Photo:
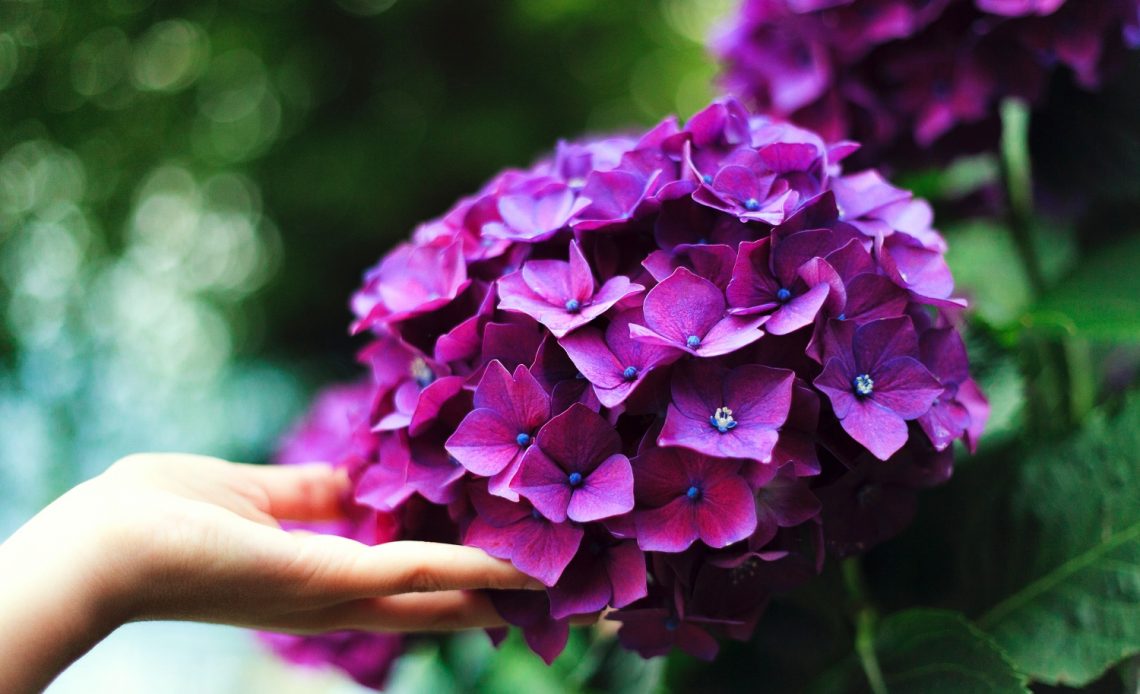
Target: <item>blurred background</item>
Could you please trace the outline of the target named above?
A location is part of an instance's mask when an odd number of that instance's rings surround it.
[[[712,20],[730,7],[725,0],[665,0],[631,3],[596,0],[505,1],[283,0],[160,2],[149,0],[4,0],[0,7],[0,537],[5,537],[47,502],[130,451],[189,451],[262,462],[319,384],[355,377],[347,301],[365,269],[418,222],[436,215],[503,166],[528,164],[562,137],[650,124],[671,112],[692,113],[710,97],[714,67],[702,48]],[[353,691],[343,679],[330,675],[287,687],[296,674],[277,665],[243,632],[204,625],[128,626],[56,683],[52,692],[222,692]],[[489,651],[481,635],[468,649]]]
[[[686,117],[712,97],[715,66],[703,50],[710,28],[735,4],[729,0],[501,0],[475,3],[468,0],[197,0],[0,0],[0,539],[60,493],[135,450],[180,450],[260,463],[320,384],[355,377],[347,300],[365,270],[420,220],[436,216],[503,166],[528,164],[562,137],[650,125],[671,112]],[[1140,72],[1135,61],[1101,94],[1085,94],[1061,74],[1033,120],[1032,149],[1040,184],[1039,204],[1064,222],[1039,231],[1039,246],[1051,278],[1069,278],[1039,302],[1032,295],[1007,233],[977,218],[994,215],[995,159],[975,158],[938,172],[912,172],[897,179],[936,201],[957,279],[976,307],[970,352],[996,411],[984,446],[993,450],[1018,432],[1036,368],[1011,349],[1019,325],[1062,325],[1077,337],[1095,383],[1068,391],[1080,407],[1136,384],[1140,349],[1140,236],[1128,235],[1140,213]],[[151,624],[125,627],[71,669],[51,692],[354,692],[358,688],[331,672],[298,673],[278,664],[242,631],[201,625]],[[415,647],[397,668],[393,691],[458,691],[475,681],[486,691],[577,692],[603,659],[621,658],[576,634],[566,656],[548,670],[513,641],[495,658],[484,636],[476,634]],[[772,673],[779,649],[828,655],[817,634],[777,604],[754,648],[726,653],[716,678]],[[605,669],[626,679],[608,684],[617,692],[658,687],[664,665],[628,658]],[[670,662],[671,680],[693,682],[701,672],[684,660]],[[880,555],[881,575],[900,568]],[[1087,298],[1112,295],[1108,308]]]

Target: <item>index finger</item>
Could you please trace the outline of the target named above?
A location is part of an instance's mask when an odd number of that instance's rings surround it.
[[[546,589],[542,583],[517,569],[508,562],[491,557],[480,549],[459,545],[414,541],[396,541],[370,547],[342,538],[327,536],[311,536],[297,539],[317,549],[324,557],[317,558],[318,571],[310,574],[307,582],[312,586],[344,596],[369,597],[454,590],[501,589]]]

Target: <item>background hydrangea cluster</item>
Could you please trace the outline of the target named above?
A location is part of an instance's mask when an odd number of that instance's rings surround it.
[[[324,457],[348,469],[354,482],[350,527],[332,529],[366,541],[425,539],[473,545],[508,561],[550,587],[546,592],[501,592],[491,596],[506,621],[522,628],[529,645],[549,663],[565,646],[570,617],[613,608],[622,644],[648,658],[678,647],[701,658],[715,657],[718,636],[747,639],[771,596],[817,574],[826,555],[862,551],[899,531],[913,514],[916,490],[948,479],[955,439],[974,445],[989,409],[971,376],[953,317],[960,308],[929,206],[870,170],[844,174],[839,163],[858,147],[750,113],[731,99],[709,106],[682,126],[669,118],[640,137],[560,143],[554,155],[528,170],[507,170],[385,256],[353,298],[354,330],[371,338],[358,357],[372,371],[365,383],[328,392],[284,447],[283,462]],[[390,636],[333,636],[288,641],[293,657],[331,659],[365,682],[381,675],[394,650]]]
[[[1084,88],[1096,88],[1109,68],[1119,63],[1124,48],[1140,46],[1140,2],[1131,0],[746,0],[714,41],[713,49],[726,66],[722,79],[728,89],[770,113],[791,118],[832,138],[855,137],[876,152],[887,148],[926,149],[954,130],[953,154],[975,147],[991,147],[997,139],[996,103],[1007,95],[1036,102],[1056,66],[1066,66]]]

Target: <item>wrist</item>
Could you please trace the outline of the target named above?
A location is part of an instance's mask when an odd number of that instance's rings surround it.
[[[56,675],[129,618],[129,592],[116,575],[115,562],[106,556],[114,543],[97,516],[87,515],[80,497],[82,486],[59,499],[35,517],[0,546],[0,622],[5,626],[0,632],[0,692],[39,691]]]

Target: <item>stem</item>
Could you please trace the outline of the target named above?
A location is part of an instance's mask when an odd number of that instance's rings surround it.
[[[842,570],[845,586],[855,609],[855,650],[867,679],[872,694],[889,694],[875,650],[875,627],[878,616],[867,595],[866,587],[859,558],[853,557],[842,561]]]
[[[1033,292],[1038,296],[1043,293],[1046,283],[1041,263],[1033,237],[1032,228],[1033,210],[1032,167],[1029,152],[1029,110],[1025,102],[1015,98],[1008,98],[1002,102],[1000,110],[1002,127],[1001,144],[1001,155],[1002,171],[1009,204],[1009,224],[1013,241],[1020,256]]]

